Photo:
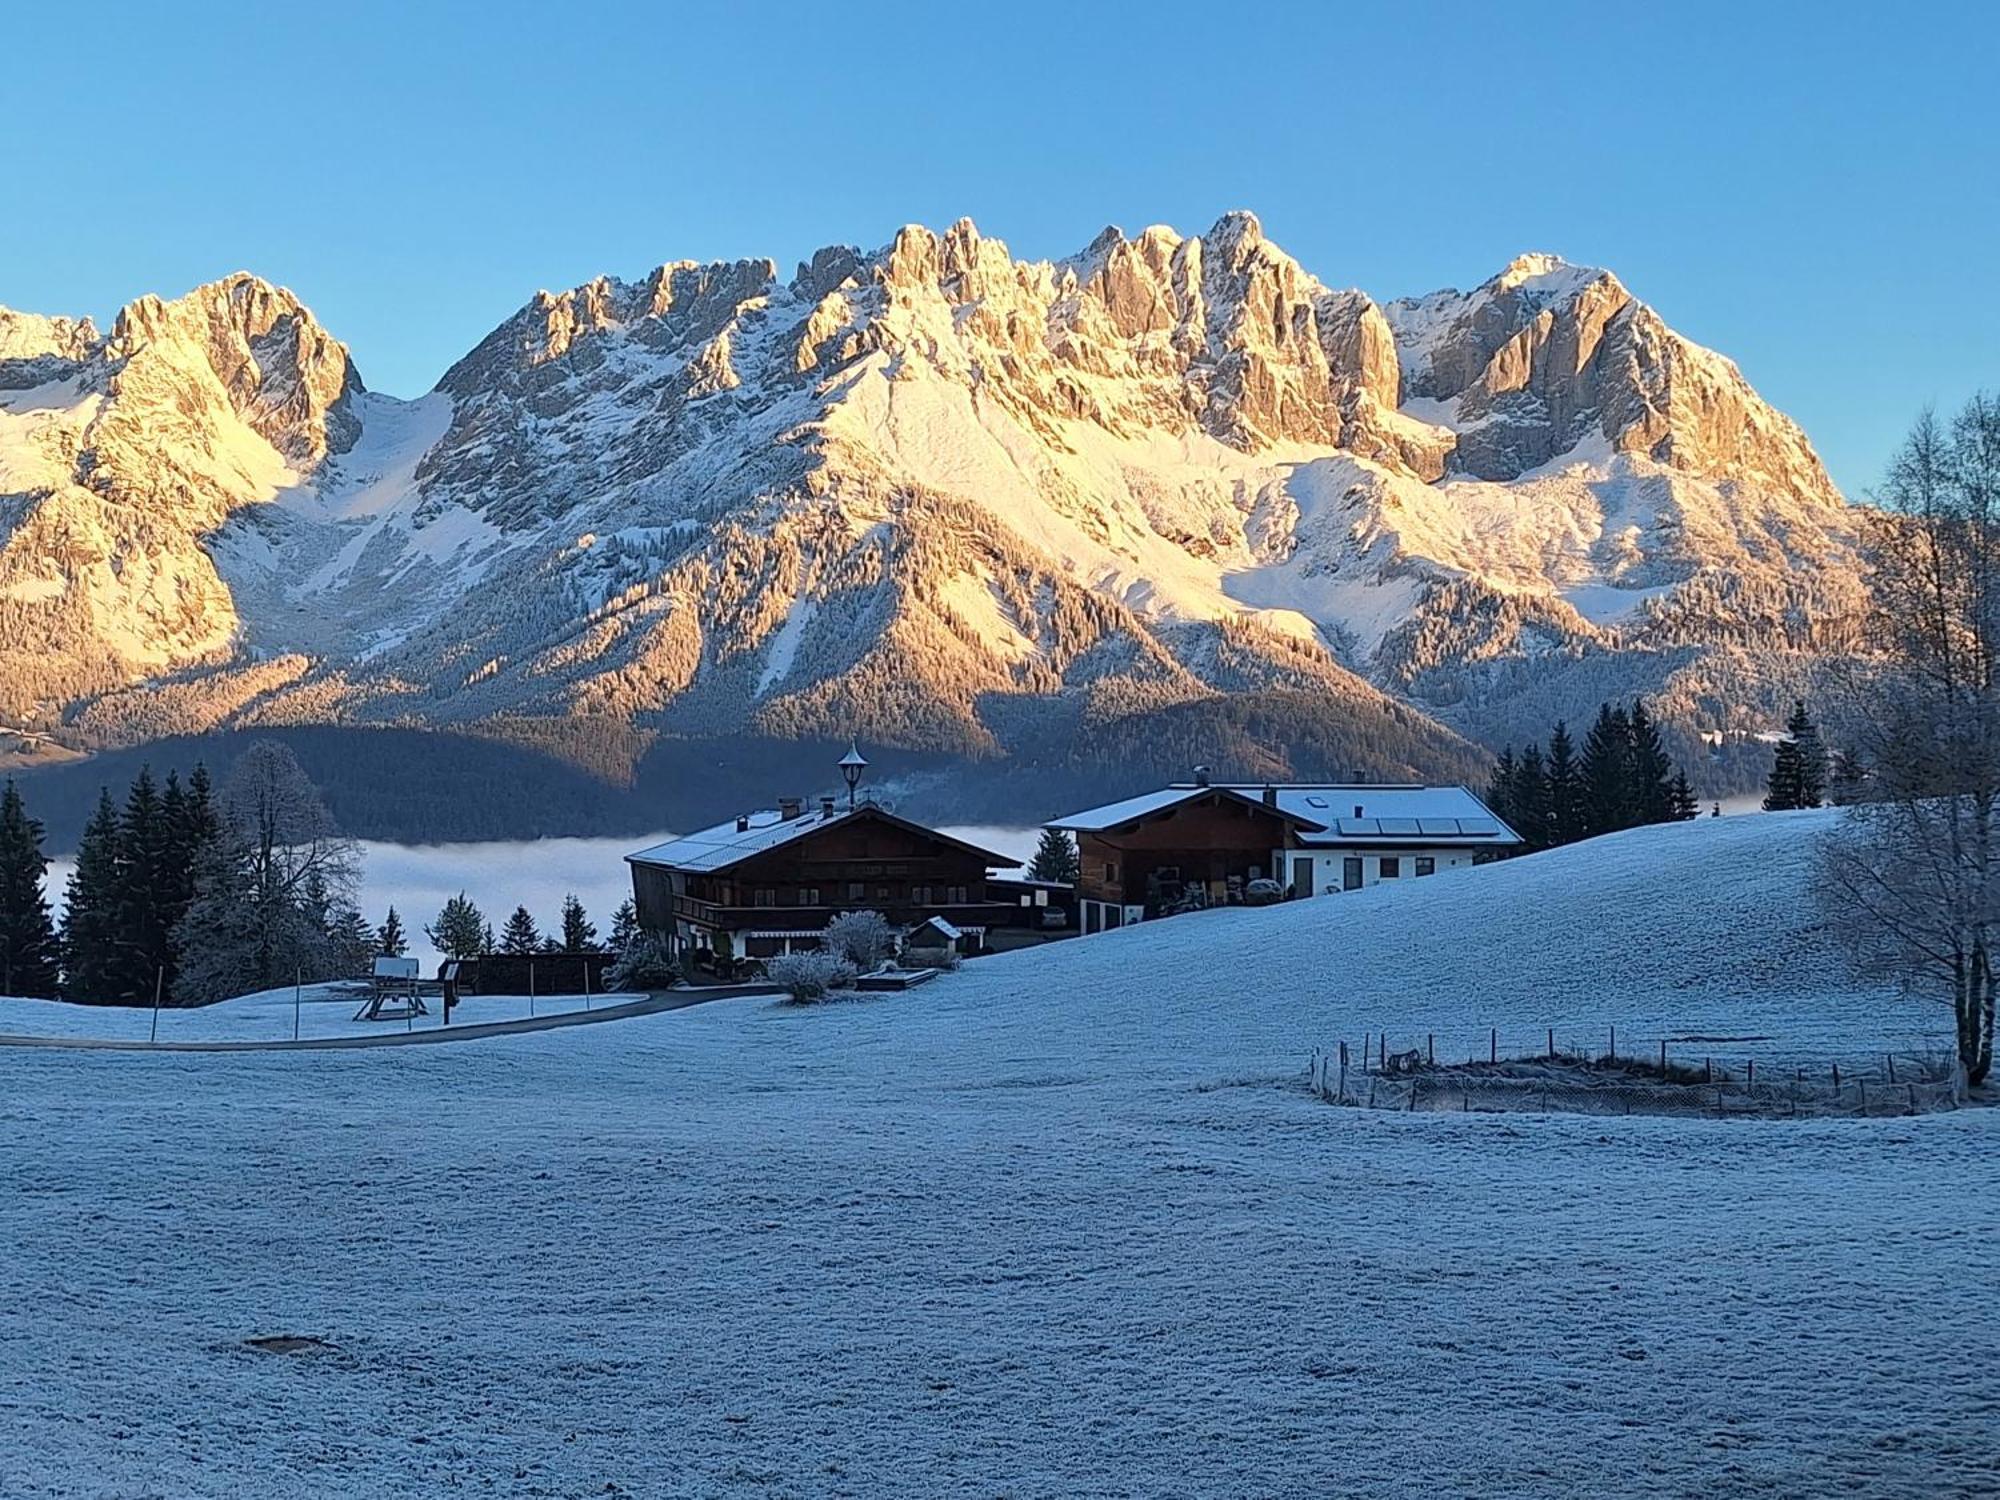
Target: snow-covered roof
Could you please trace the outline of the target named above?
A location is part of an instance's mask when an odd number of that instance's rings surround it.
[[[625,856],[628,862],[669,867],[694,872],[713,872],[793,841],[808,833],[828,828],[848,814],[843,808],[830,815],[817,808],[787,820],[775,809],[760,810]]]
[[[628,863],[676,869],[692,873],[715,873],[855,817],[871,817],[892,822],[984,858],[991,867],[1014,868],[1021,862],[898,817],[879,807],[864,803],[859,808],[827,810],[817,805],[787,820],[779,810],[759,810],[711,827],[625,856]]]
[[[1173,808],[1208,790],[1204,788],[1168,787],[1052,820],[1046,825],[1054,829],[1081,832],[1096,832]]]
[[[1298,841],[1307,848],[1398,840],[1504,846],[1522,842],[1478,797],[1464,787],[1405,784],[1187,784],[1178,784],[1054,820],[1047,826],[1078,832],[1099,832],[1151,816],[1216,792],[1271,808],[1294,823]]]

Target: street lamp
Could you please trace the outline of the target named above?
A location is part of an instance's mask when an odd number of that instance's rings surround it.
[[[838,763],[840,769],[847,786],[850,812],[854,809],[856,804],[856,789],[862,773],[868,763],[858,750],[858,746],[851,743],[850,751]]]

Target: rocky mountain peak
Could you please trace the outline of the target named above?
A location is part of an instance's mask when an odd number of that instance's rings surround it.
[[[219,386],[236,414],[291,462],[308,466],[350,447],[359,431],[351,400],[365,389],[344,345],[332,337],[290,291],[243,271],[168,301],[148,294],[122,307],[99,352],[105,381],[116,390],[143,390],[164,399],[169,386],[178,400],[199,402],[211,383]]]

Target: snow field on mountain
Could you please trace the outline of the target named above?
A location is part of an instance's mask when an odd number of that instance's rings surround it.
[[[9,1164],[0,1197],[0,1392],[9,1496],[490,1493],[1199,1495],[1453,1493],[1515,1496],[1991,1493],[1993,1389],[1979,1328],[2000,1263],[1993,1113],[1804,1123],[1382,1114],[1320,1105],[1301,1086],[1308,1047],[1370,1026],[1622,1024],[1736,1033],[1772,1028],[1800,1055],[1895,1045],[1923,1027],[1910,1003],[1847,981],[1804,905],[1817,814],[1716,820],[1621,836],[1502,866],[1255,912],[1215,912],[979,963],[910,995],[801,1011],[756,998],[635,1021],[449,1047],[219,1056],[6,1051]],[[335,1352],[270,1356],[241,1341],[286,1332],[327,1339]]]

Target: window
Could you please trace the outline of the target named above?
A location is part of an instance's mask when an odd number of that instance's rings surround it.
[[[961,905],[968,904],[968,888],[964,886],[952,886],[945,889],[945,904]]]
[[[1415,875],[1419,877],[1428,876],[1435,872],[1435,857],[1419,856],[1415,858]]]
[[[800,906],[817,906],[821,904],[819,888],[813,887],[802,887],[798,889],[797,902]]]
[[[849,882],[846,887],[848,900],[852,902],[860,902],[866,899],[866,886],[864,882]]]
[[[1342,886],[1344,890],[1352,890],[1360,888],[1363,883],[1363,860],[1358,856],[1346,856],[1343,861],[1343,873]]]
[[[911,890],[911,899],[913,904],[921,906],[931,904],[933,899],[932,888],[928,885],[912,885]]]
[[[1119,867],[1116,861],[1107,861],[1105,867],[1105,879],[1107,883],[1117,883],[1119,879]]]
[[[754,891],[753,904],[758,907],[770,907],[776,905],[776,898],[775,891],[770,888],[758,888]]]
[[[1400,856],[1382,856],[1379,860],[1379,870],[1380,878],[1384,879],[1399,878],[1401,873],[1400,868]]]

